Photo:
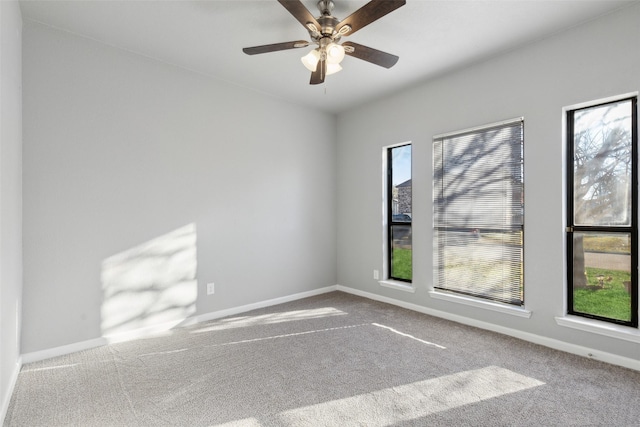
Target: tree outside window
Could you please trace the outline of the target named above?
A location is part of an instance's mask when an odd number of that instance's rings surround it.
[[[569,268],[568,313],[633,326],[638,326],[637,255],[637,192],[636,177],[637,115],[636,98],[632,98],[568,111],[567,115],[568,147],[568,200],[567,241]]]

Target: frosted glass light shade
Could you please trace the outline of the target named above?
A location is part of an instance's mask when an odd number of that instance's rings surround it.
[[[327,67],[326,74],[327,76],[333,74],[334,74],[342,70],[342,68],[339,64],[327,63]]]
[[[327,62],[330,64],[339,64],[343,60],[345,56],[345,52],[344,48],[340,45],[334,43],[330,43],[326,48],[327,58]]]
[[[314,72],[316,71],[317,65],[319,61],[320,55],[318,49],[314,49],[306,55],[305,56],[301,58],[301,60],[303,64],[309,71]]]

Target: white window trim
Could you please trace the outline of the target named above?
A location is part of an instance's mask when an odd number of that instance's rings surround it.
[[[381,280],[378,282],[381,286],[393,289],[401,290],[406,292],[415,293],[415,287],[411,281],[411,283],[387,279],[385,280]]]
[[[524,116],[514,118],[482,125],[460,130],[434,135],[432,138],[432,140],[442,139],[450,137],[473,132],[480,131],[490,128],[498,127],[520,122],[524,122]]]
[[[530,318],[533,312],[524,308],[482,299],[469,296],[450,293],[434,290],[430,290],[428,295],[432,298],[479,308],[525,318]]]
[[[564,127],[563,128],[563,136],[564,148],[566,148],[567,141],[566,138],[566,116],[568,111],[586,108],[598,105],[603,104],[611,103],[624,100],[630,98],[639,96],[640,94],[637,90],[636,92],[630,92],[625,94],[602,98],[594,100],[579,103],[568,106],[562,108],[563,120]]]
[[[636,343],[640,343],[640,330],[636,328],[628,326],[617,325],[613,323],[586,318],[584,317],[565,314],[563,317],[555,317],[556,323],[560,326],[579,330],[619,339]]]

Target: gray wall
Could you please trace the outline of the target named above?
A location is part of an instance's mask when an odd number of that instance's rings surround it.
[[[164,306],[167,311],[184,307],[183,314],[202,314],[337,284],[481,321],[640,360],[638,344],[556,326],[555,317],[564,314],[564,253],[562,108],[572,104],[635,91],[640,87],[640,54],[638,50],[640,9],[637,5],[518,50],[426,82],[406,91],[334,117],[302,108],[206,77],[28,22],[23,33],[24,125],[24,278],[22,354],[98,338],[104,334],[104,286],[116,278],[119,286],[145,283],[151,287],[130,294],[137,302],[166,285],[139,276],[175,269],[181,259],[189,265],[177,274],[174,285],[195,286],[196,298],[178,307]],[[431,143],[433,135],[520,116],[525,116],[525,158],[526,216],[525,259],[526,307],[534,313],[530,320],[431,298],[427,293],[432,285]],[[372,270],[382,270],[382,146],[409,141],[413,142],[414,294],[383,287],[372,279]],[[215,280],[216,294],[205,296],[205,283]]]
[[[20,314],[22,283],[22,213],[21,209],[22,191],[21,186],[22,124],[21,71],[21,32],[22,22],[18,2],[1,1],[0,6],[0,419],[3,419],[10,397],[10,391],[17,374],[20,351]]]
[[[24,99],[24,287],[23,354],[98,338],[104,334],[105,294],[102,287],[116,278],[120,287],[129,285],[129,304],[156,298],[151,313],[141,313],[152,322],[164,320],[160,311],[197,315],[325,287],[336,284],[335,231],[335,117],[286,103],[239,87],[33,23],[26,22],[23,35]],[[185,291],[174,292],[150,278],[177,274],[174,285]],[[206,296],[206,282],[216,282],[215,295]],[[195,301],[179,301],[195,290]],[[130,319],[132,327],[149,325]]]
[[[615,354],[636,360],[640,360],[640,346],[636,343],[558,326],[554,318],[564,314],[563,296],[564,285],[563,107],[578,103],[637,91],[640,87],[640,24],[640,5],[632,7],[484,62],[453,72],[338,117],[338,218],[357,218],[357,221],[338,221],[338,284],[351,288],[488,323]],[[427,292],[433,286],[432,211],[432,139],[435,135],[513,118],[525,117],[525,307],[533,312],[531,319],[522,318],[432,298]],[[381,161],[382,147],[407,141],[413,142],[413,233],[415,294],[380,286],[372,277],[372,270],[383,270]]]

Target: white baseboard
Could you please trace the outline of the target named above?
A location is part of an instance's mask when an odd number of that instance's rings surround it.
[[[13,372],[11,373],[11,377],[9,381],[9,385],[7,390],[1,403],[0,412],[0,423],[4,425],[4,423],[13,393],[18,379],[18,375],[22,367],[22,361],[20,356],[14,366]]]
[[[108,344],[108,340],[105,338],[98,338],[52,348],[28,353],[22,354],[22,363],[26,364],[60,356],[77,352],[101,346]]]
[[[338,290],[337,285],[332,285],[327,287],[276,298],[236,307],[189,317],[179,322],[171,322],[151,327],[146,327],[111,335],[49,349],[22,354],[22,363],[26,364],[93,348],[113,343],[122,342],[136,339],[152,337],[167,331],[176,326],[186,326],[217,319],[250,311],[314,296]]]
[[[155,324],[134,329],[115,333],[106,335],[103,336],[107,344],[112,344],[139,339],[155,337],[164,335],[176,327],[182,326],[185,322],[189,321],[190,317],[180,319],[176,319],[172,321]]]
[[[179,325],[187,326],[251,311],[335,291],[339,291],[390,304],[418,312],[499,333],[558,350],[594,359],[635,370],[640,371],[640,360],[633,359],[574,344],[478,320],[441,311],[340,285],[335,285],[236,307],[198,315],[186,319]],[[156,334],[156,330],[143,329],[127,332],[115,336],[103,337],[49,349],[24,354],[12,380],[14,385],[21,365],[68,354],[112,343],[135,339]],[[3,403],[2,409],[6,411],[5,404],[8,408],[8,401]]]
[[[586,347],[572,344],[562,341],[482,321],[441,311],[379,295],[347,287],[340,285],[336,285],[337,290],[370,299],[394,305],[414,311],[457,322],[463,324],[499,333],[558,350],[620,366],[635,370],[640,371],[640,360],[633,359]]]

